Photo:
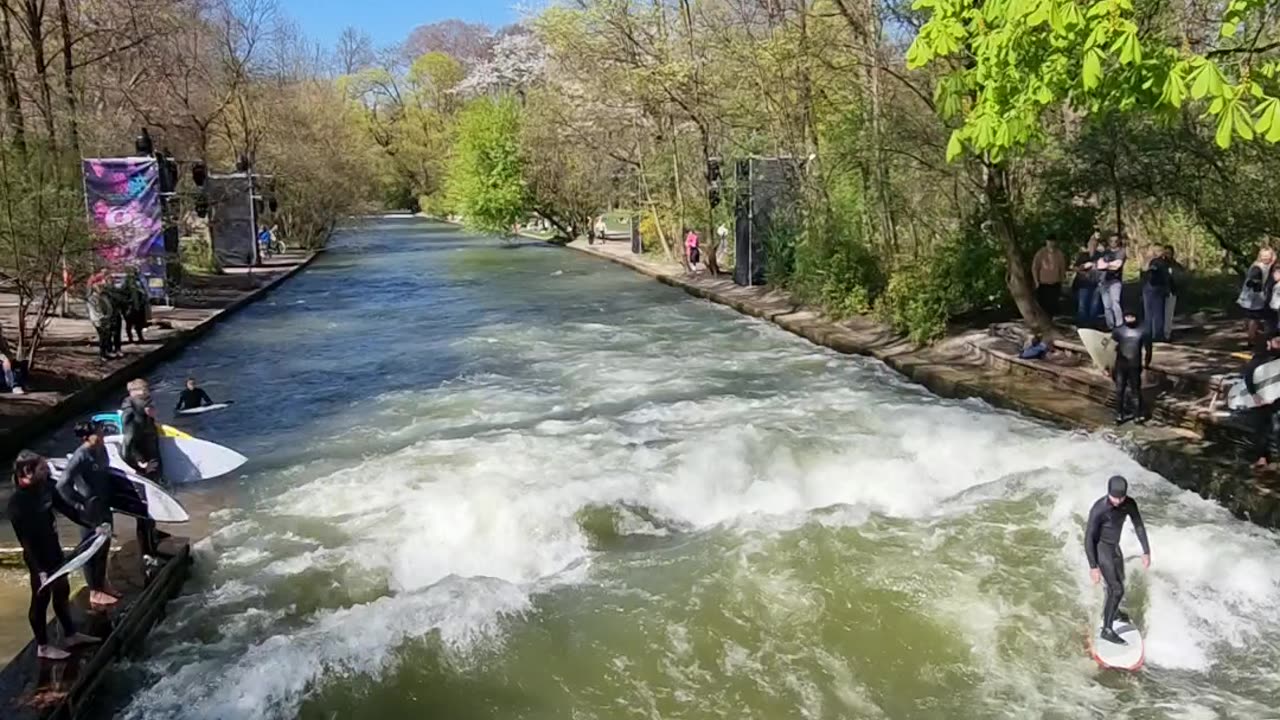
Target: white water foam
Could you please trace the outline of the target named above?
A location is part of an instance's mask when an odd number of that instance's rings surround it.
[[[1148,662],[1156,668],[1208,673],[1225,653],[1245,651],[1280,659],[1267,628],[1280,625],[1276,536],[1250,528],[1207,502],[1172,487],[1099,439],[1064,434],[972,403],[943,403],[916,390],[904,393],[882,382],[883,369],[814,352],[752,325],[764,350],[742,349],[733,362],[795,372],[799,380],[771,394],[738,394],[705,378],[723,363],[688,350],[678,375],[660,358],[590,349],[588,338],[537,328],[494,328],[497,352],[522,358],[528,377],[489,371],[435,390],[381,398],[360,425],[377,427],[379,417],[403,419],[382,433],[362,435],[365,459],[320,461],[316,472],[217,534],[217,546],[242,545],[216,561],[205,613],[245,602],[291,602],[291,588],[306,572],[359,587],[339,606],[320,605],[301,613],[277,609],[236,626],[203,653],[192,643],[162,654],[148,666],[162,678],[137,698],[127,717],[259,718],[293,716],[309,692],[348,673],[377,677],[396,665],[400,647],[433,634],[458,649],[500,640],[503,618],[529,612],[538,593],[592,580],[591,565],[602,561],[576,518],[582,508],[622,503],[647,508],[669,527],[693,533],[718,531],[777,538],[815,519],[834,531],[886,518],[908,521],[874,529],[885,537],[905,533],[919,547],[921,568],[980,512],[998,503],[1020,503],[988,527],[1010,542],[1033,530],[1055,543],[1041,560],[1064,577],[1053,590],[1074,599],[1070,620],[1084,626],[1097,615],[1102,593],[1089,583],[1081,544],[1083,519],[1111,473],[1126,473],[1148,517],[1154,560],[1151,572],[1129,571],[1147,592]],[[1061,631],[1062,619],[1042,616],[1027,600],[1004,597],[1009,570],[975,546],[945,599],[933,603],[932,612],[970,644],[992,698],[1017,695],[1033,715],[1084,706],[1119,708],[1113,692],[1095,683],[1088,658],[1057,639],[1034,646],[1045,656],[1022,669],[994,651],[1006,622],[1032,637]],[[821,602],[795,577],[744,564],[740,581],[764,599],[770,628],[821,613]],[[671,624],[669,682],[692,699],[717,680],[681,653],[680,624]],[[848,666],[826,656],[840,704],[870,718],[884,712]],[[796,714],[823,718],[837,711],[808,677],[774,677],[798,703]],[[765,677],[759,649],[724,644],[723,671]],[[740,558],[769,548],[742,546]],[[1125,540],[1126,553],[1137,552],[1131,533]],[[643,366],[618,370],[624,359]]]

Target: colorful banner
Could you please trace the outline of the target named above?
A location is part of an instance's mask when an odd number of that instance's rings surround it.
[[[98,254],[108,268],[117,269],[127,266],[136,266],[144,277],[153,297],[163,296],[164,262],[163,227],[158,164],[154,157],[87,159],[83,161],[84,187],[91,228],[98,238]]]
[[[163,227],[159,191],[158,162],[152,158],[136,157],[132,158],[88,159],[83,161],[85,194],[92,227],[100,239],[99,254],[109,265],[133,262],[163,250]]]

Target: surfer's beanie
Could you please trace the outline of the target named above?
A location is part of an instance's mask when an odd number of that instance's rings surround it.
[[[1123,476],[1115,475],[1108,480],[1108,493],[1111,497],[1118,498],[1124,498],[1127,494],[1127,481]]]

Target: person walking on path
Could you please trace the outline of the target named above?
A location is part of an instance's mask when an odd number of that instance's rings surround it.
[[[1072,287],[1075,296],[1076,310],[1075,318],[1077,326],[1081,328],[1091,328],[1101,314],[1101,300],[1098,294],[1097,279],[1095,264],[1101,255],[1098,249],[1098,240],[1095,232],[1077,255],[1074,264],[1075,275]]]
[[[1101,638],[1111,643],[1123,645],[1128,644],[1114,631],[1113,624],[1117,618],[1126,623],[1129,617],[1119,607],[1125,593],[1124,557],[1119,546],[1125,519],[1131,519],[1142,549],[1142,561],[1144,568],[1150,567],[1150,549],[1146,528],[1136,501],[1127,495],[1128,483],[1124,477],[1117,475],[1109,478],[1107,494],[1095,502],[1090,511],[1085,529],[1085,551],[1093,584],[1104,582],[1106,593],[1102,617]]]
[[[1059,312],[1063,281],[1067,270],[1067,262],[1065,256],[1057,246],[1056,239],[1052,236],[1047,236],[1043,247],[1034,255],[1032,263],[1032,272],[1038,304],[1052,317],[1056,317]]]
[[[127,337],[131,342],[138,343],[144,342],[143,331],[147,322],[148,295],[141,278],[140,274],[136,268],[129,268],[123,289],[123,318]]]
[[[685,237],[686,260],[690,271],[696,272],[700,257],[699,239],[696,231],[689,229]]]
[[[1108,329],[1113,330],[1124,325],[1124,316],[1122,306],[1123,270],[1127,258],[1123,238],[1119,233],[1113,233],[1109,239],[1107,250],[1095,264],[1095,270],[1100,271],[1099,286],[1099,293],[1101,297]]]
[[[111,302],[105,290],[105,279],[99,274],[91,277],[87,283],[86,306],[89,321],[93,326],[97,334],[100,359],[105,360],[113,359],[115,355],[112,344],[112,311]]]
[[[102,440],[101,432],[93,422],[79,422],[73,430],[81,444],[69,458],[61,477],[56,484],[56,492],[74,508],[86,524],[82,526],[81,541],[87,540],[104,524],[110,526],[112,521],[111,496],[110,460]],[[83,570],[90,593],[90,605],[99,607],[115,605],[119,597],[107,587],[107,570],[109,547],[105,545]]]
[[[84,525],[85,521],[53,488],[50,480],[47,459],[24,449],[18,456],[13,465],[14,490],[8,503],[7,514],[21,548],[23,560],[28,569],[31,594],[28,617],[36,645],[37,658],[56,661],[69,659],[70,655],[66,650],[51,645],[48,635],[47,613],[50,603],[63,630],[64,642],[68,648],[100,642],[98,638],[79,633],[71,615],[69,604],[70,585],[64,576],[42,590],[42,586],[50,574],[56,572],[65,562],[56,528],[54,509],[78,524]],[[110,532],[107,527],[99,526],[94,532],[103,533]]]
[[[1172,271],[1166,258],[1164,246],[1157,246],[1149,251],[1146,267],[1142,274],[1143,322],[1145,330],[1154,342],[1164,342],[1168,340],[1165,330],[1166,316],[1165,305],[1173,287]]]
[[[1138,325],[1135,315],[1129,314],[1124,317],[1124,325],[1113,330],[1112,337],[1116,346],[1116,356],[1112,371],[1116,402],[1116,424],[1122,424],[1132,417],[1136,418],[1140,422],[1144,422],[1148,416],[1144,397],[1142,393],[1142,369],[1149,367],[1152,359],[1153,347],[1150,335]],[[1137,413],[1131,417],[1127,412],[1127,393],[1132,393],[1137,402]]]
[[[1275,252],[1270,248],[1264,247],[1259,250],[1255,261],[1247,271],[1236,303],[1244,310],[1246,319],[1246,331],[1250,348],[1257,349],[1262,345],[1266,336],[1270,335],[1273,327],[1269,302],[1274,286],[1272,268],[1275,263]]]

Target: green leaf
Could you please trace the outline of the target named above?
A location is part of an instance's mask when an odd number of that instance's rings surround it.
[[[1110,11],[1112,4],[1109,0],[1103,0],[1093,4],[1089,9],[1087,13],[1087,18],[1096,18],[1106,14]]]
[[[1248,111],[1238,102],[1232,104],[1231,113],[1233,119],[1234,131],[1246,141],[1250,141],[1254,138],[1253,125],[1252,119]]]
[[[956,130],[951,133],[946,152],[946,161],[950,163],[958,157],[963,154],[963,144],[960,138],[960,131]]]
[[[1222,97],[1224,79],[1217,67],[1212,61],[1205,60],[1193,73],[1191,94],[1194,99],[1201,99],[1207,96]]]
[[[1280,100],[1273,98],[1268,98],[1257,107],[1258,117],[1255,127],[1256,131],[1260,134],[1269,142],[1280,142]]]
[[[1228,22],[1223,24],[1221,27],[1220,32],[1221,37],[1228,38],[1235,37],[1237,30],[1237,24]]]
[[[1086,51],[1083,64],[1083,80],[1084,86],[1088,91],[1094,88],[1099,84],[1101,77],[1101,67],[1102,53],[1094,47]]]
[[[1224,149],[1228,149],[1232,141],[1232,121],[1230,113],[1223,113],[1219,118],[1218,126],[1215,135],[1215,141],[1218,146]]]
[[[1160,100],[1160,102],[1175,108],[1181,107],[1186,95],[1186,89],[1180,68],[1176,66],[1170,70],[1165,79]]]

